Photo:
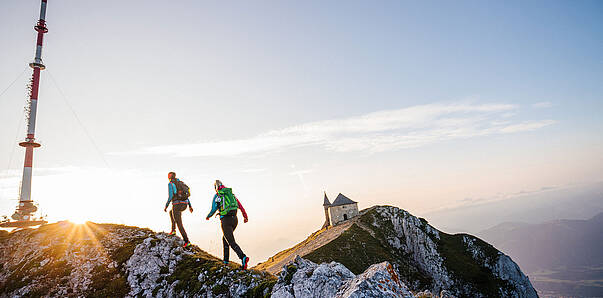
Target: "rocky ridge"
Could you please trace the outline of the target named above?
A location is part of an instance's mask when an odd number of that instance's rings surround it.
[[[32,229],[0,234],[0,297],[205,297],[263,297],[270,294],[276,278],[268,273],[254,270],[241,271],[239,265],[225,265],[219,260],[196,247],[182,248],[183,242],[177,237],[144,229],[119,225],[88,223],[84,225],[78,225],[68,222],[61,222]]]
[[[362,211],[360,216],[354,219],[346,230],[330,241],[306,254],[301,257],[316,263],[324,263],[337,262],[343,264],[353,273],[360,274],[372,265],[387,261],[400,273],[400,280],[414,292],[429,291],[435,293],[446,291],[447,295],[453,295],[461,297],[538,297],[529,280],[509,257],[482,240],[467,234],[450,235],[439,231],[430,225],[426,221],[398,208],[389,206],[377,206]],[[263,269],[273,268],[273,264],[269,261],[257,266]],[[280,253],[280,259],[288,257]]]
[[[297,257],[293,262],[286,266],[279,275],[279,279],[273,290],[272,297],[279,298],[308,297],[415,297],[399,279],[399,275],[389,263],[385,262],[373,265],[360,275],[356,276],[344,266],[335,262],[325,263],[318,265],[310,261]]]
[[[285,266],[277,278],[266,272],[254,270],[241,270],[239,265],[225,265],[218,259],[196,247],[182,248],[183,242],[177,237],[140,228],[120,225],[87,223],[80,226],[67,221],[43,226],[37,229],[20,230],[12,233],[0,232],[0,297],[270,297],[438,297],[426,292],[413,294],[401,280],[399,272],[390,264],[385,262],[374,265],[358,276],[341,264],[334,262],[319,264],[298,257]]]

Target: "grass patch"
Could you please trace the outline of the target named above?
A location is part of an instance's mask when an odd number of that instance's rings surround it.
[[[87,297],[96,297],[100,298],[109,297],[126,297],[130,290],[128,283],[125,276],[117,274],[119,275],[114,275],[112,279],[107,280],[106,284],[103,284],[103,288],[98,289],[87,295]]]
[[[9,293],[15,291],[15,290],[27,285],[31,279],[29,275],[31,269],[39,266],[39,260],[36,259],[32,260],[26,260],[28,259],[22,261],[13,268],[11,273],[6,279],[4,283],[0,285],[0,293]]]
[[[46,270],[47,274],[46,276],[50,278],[59,279],[70,275],[73,268],[66,262],[68,261],[58,261],[54,262],[51,262],[45,266],[44,265],[44,270],[45,272]]]
[[[41,285],[43,286],[39,286],[29,291],[31,292],[27,293],[27,297],[43,297],[47,296],[49,291],[50,291],[50,286],[48,285]]]
[[[366,230],[355,224],[345,231],[337,238],[303,257],[316,263],[327,263],[333,261],[338,262],[342,264],[355,274],[359,274],[363,272],[372,265],[380,262],[387,261],[397,268],[401,278],[408,286],[412,285],[421,288],[431,287],[432,279],[420,270],[410,256],[403,251],[392,247],[388,244],[388,240],[398,236],[395,233],[393,223],[389,220],[384,220],[382,216],[378,214],[376,208],[367,210],[359,219],[359,222],[370,229],[373,235]]]
[[[225,294],[228,292],[229,288],[227,285],[219,284],[212,286],[212,293],[215,295]]]
[[[286,266],[287,273],[284,279],[285,283],[286,284],[290,284],[294,275],[294,274],[297,270],[297,268],[295,265],[291,264],[290,264]]]
[[[196,293],[203,287],[204,283],[198,280],[198,276],[203,272],[208,271],[208,276],[218,279],[222,277],[224,270],[219,270],[223,267],[218,259],[204,252],[199,249],[194,255],[185,255],[181,261],[179,262],[171,275],[167,277],[168,283],[172,283],[175,281],[179,281],[175,287],[177,292],[184,291],[188,293]]]
[[[467,285],[472,287],[474,291],[482,293],[486,297],[498,297],[502,294],[499,289],[507,290],[511,289],[510,285],[505,281],[496,277],[492,274],[491,270],[477,263],[466,249],[466,245],[463,241],[464,234],[458,234],[452,235],[440,232],[440,239],[438,242],[438,252],[443,256],[445,266],[451,274],[462,284]],[[470,237],[475,240],[474,244],[483,250],[486,258],[492,261],[497,259],[498,252],[495,248],[479,239]]]
[[[135,249],[138,244],[142,243],[146,236],[145,237],[141,237],[133,239],[129,242],[123,244],[116,249],[111,251],[110,255],[111,259],[115,261],[118,265],[119,269],[123,268],[123,266],[128,259],[133,255]]]
[[[333,261],[338,262],[342,264],[355,274],[360,274],[371,265],[380,262],[392,260],[394,257],[388,249],[366,231],[354,223],[349,229],[345,231],[337,238],[303,257],[316,263],[327,263]]]
[[[268,276],[266,279],[261,282],[255,287],[251,289],[246,293],[245,297],[252,298],[262,298],[269,297],[271,296],[271,292],[273,288],[277,281],[277,279],[276,278],[272,276]]]
[[[263,290],[268,289],[270,291],[276,282],[276,279],[264,272],[260,272],[253,270],[241,271],[239,265],[224,265],[221,260],[193,246],[192,248],[195,253],[192,255],[184,255],[182,259],[176,266],[172,274],[166,278],[169,284],[178,281],[175,287],[176,293],[183,292],[193,296],[199,293],[205,285],[209,286],[214,295],[223,294],[227,293],[230,287],[229,282],[238,282],[249,285],[256,279],[252,275],[258,275],[261,279],[254,281],[259,283],[245,295],[249,297],[263,297]],[[203,281],[199,281],[198,276],[202,273],[206,276]],[[262,293],[260,296],[255,294]]]
[[[91,283],[86,297],[124,297],[130,292],[130,288],[125,276],[120,273],[121,272],[114,268],[107,268],[104,266],[98,265],[91,271]]]

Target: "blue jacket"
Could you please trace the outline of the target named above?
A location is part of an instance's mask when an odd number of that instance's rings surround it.
[[[212,200],[212,206],[210,211],[208,215],[207,216],[208,218],[214,215],[215,212],[219,210],[220,203],[218,199],[218,195],[216,194],[214,194],[214,196]],[[223,218],[223,215],[221,215],[220,218]]]
[[[176,183],[170,182],[168,184],[168,199],[165,206],[167,208],[172,201],[175,197],[177,193],[177,188],[175,184]],[[188,198],[184,201],[188,204],[189,207],[193,207],[192,206]],[[178,181],[179,181],[177,178],[175,179]]]

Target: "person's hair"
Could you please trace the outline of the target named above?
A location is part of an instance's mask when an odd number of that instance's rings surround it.
[[[214,187],[217,191],[219,187],[223,185],[223,184],[220,180],[216,180],[214,184]]]
[[[176,177],[176,173],[174,172],[170,172],[169,171],[168,176],[170,179],[175,179]]]

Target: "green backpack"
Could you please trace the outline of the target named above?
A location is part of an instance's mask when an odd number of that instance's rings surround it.
[[[218,191],[218,195],[221,199],[220,215],[224,216],[225,215],[230,211],[239,209],[238,208],[238,204],[236,199],[233,193],[231,188],[223,188],[219,190]]]

